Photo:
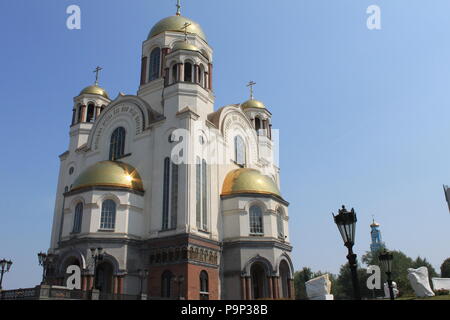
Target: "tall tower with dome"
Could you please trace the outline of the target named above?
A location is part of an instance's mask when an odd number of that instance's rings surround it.
[[[142,46],[141,79],[136,96],[120,94],[114,99],[96,82],[82,90],[74,99],[68,150],[60,155],[60,166],[50,248],[49,252],[56,256],[54,265],[48,269],[47,280],[54,284],[63,284],[67,277],[66,270],[69,265],[78,265],[82,271],[82,290],[89,290],[96,286],[104,296],[118,294],[138,294],[141,289],[151,297],[173,299],[229,299],[294,298],[293,271],[288,223],[288,203],[280,191],[280,171],[274,162],[271,119],[272,115],[267,106],[253,97],[253,81],[249,84],[252,92],[249,100],[215,109],[213,86],[213,51],[204,32],[198,23],[181,15],[179,4],[176,14],[156,22]],[[103,259],[95,265],[92,253],[94,248],[102,248]],[[148,270],[148,275],[143,279],[141,270]]]

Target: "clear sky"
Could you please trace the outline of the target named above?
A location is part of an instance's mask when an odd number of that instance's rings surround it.
[[[248,99],[246,84],[250,79],[256,81],[255,96],[266,103],[273,115],[274,128],[280,129],[282,194],[290,203],[290,227],[295,268],[308,266],[315,270],[337,272],[347,254],[331,215],[343,204],[355,208],[358,216],[356,251],[359,257],[369,249],[372,214],[381,225],[383,239],[390,248],[401,250],[413,257],[424,256],[438,269],[443,260],[450,256],[449,228],[450,217],[442,189],[442,184],[450,184],[450,25],[448,0],[244,0],[183,0],[182,14],[201,24],[214,51],[216,108]],[[100,81],[113,98],[120,92],[135,94],[139,85],[141,45],[153,25],[161,19],[175,13],[175,0],[41,0],[1,0],[0,5],[0,97],[1,104],[0,133],[2,146],[0,195],[0,256],[14,260],[11,272],[5,276],[4,288],[31,287],[39,283],[41,274],[36,254],[49,246],[60,153],[66,152],[73,99],[86,86],[94,81],[93,69],[99,64],[104,68]],[[382,30],[369,31],[366,26],[366,7],[374,4],[381,7]],[[82,30],[68,30],[66,8],[72,4],[80,5],[82,12]]]

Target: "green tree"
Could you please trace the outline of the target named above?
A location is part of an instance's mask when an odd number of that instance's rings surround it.
[[[418,268],[424,266],[428,268],[429,276],[430,278],[438,275],[435,270],[429,262],[424,258],[419,257],[414,260],[402,252],[400,251],[390,251],[393,255],[392,270],[392,280],[397,283],[397,286],[399,290],[399,294],[409,296],[414,294],[414,290],[413,290],[407,277],[409,268]],[[362,261],[367,265],[376,265],[380,266],[381,270],[382,289],[384,284],[387,280],[386,271],[383,267],[378,258],[380,251],[374,253],[368,252],[362,257]]]
[[[303,300],[308,299],[306,291],[306,287],[305,283],[310,280],[323,275],[327,273],[326,272],[324,273],[320,271],[314,272],[309,268],[308,267],[304,267],[301,271],[298,271],[294,273],[294,285],[296,297],[296,299],[301,300]],[[332,274],[328,273],[331,282],[332,290],[334,285],[335,280],[335,276]]]
[[[442,264],[440,268],[441,273],[441,277],[444,278],[450,278],[450,258],[447,258]]]
[[[341,266],[339,274],[336,278],[334,288],[332,286],[332,292],[337,300],[354,300],[354,293],[353,284],[350,267],[348,263]],[[358,264],[357,271],[358,281],[361,297],[363,299],[367,299],[372,298],[373,293],[368,289],[366,284],[369,276],[370,276],[365,268],[361,268]]]

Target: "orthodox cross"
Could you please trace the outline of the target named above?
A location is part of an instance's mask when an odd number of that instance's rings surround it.
[[[98,85],[99,72],[104,69],[98,66],[97,67],[93,72],[96,73],[96,78],[95,85]]]
[[[252,101],[254,97],[253,92],[253,86],[257,84],[256,83],[252,81],[250,81],[247,85],[247,87],[250,87],[250,98]]]
[[[187,32],[188,34],[187,29],[190,25],[191,27],[191,23],[185,22],[185,23],[181,29],[184,29],[185,39],[186,43],[187,41]]]
[[[182,1],[178,0],[177,1],[177,6],[176,4],[177,10],[176,15],[179,16],[181,15],[181,6],[180,2]]]

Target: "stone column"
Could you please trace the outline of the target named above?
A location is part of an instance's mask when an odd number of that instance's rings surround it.
[[[252,299],[251,294],[251,281],[250,277],[246,277],[245,279],[246,283],[246,300],[250,300]]]
[[[269,293],[269,298],[274,298],[273,292],[272,279],[271,277],[267,277],[267,279],[269,290],[268,289]]]
[[[118,294],[123,294],[123,276],[119,276],[118,279]]]
[[[209,75],[208,83],[208,87],[211,91],[213,89],[212,84],[212,80],[213,66],[210,62],[208,65],[209,69],[208,73]]]
[[[280,298],[279,277],[274,277],[275,289],[275,294],[277,299],[281,299]]]
[[[114,276],[113,279],[113,293],[116,294],[118,293],[118,276]]]
[[[142,56],[141,69],[141,79],[140,84],[142,85],[146,83],[147,81],[147,62],[148,58],[145,56],[143,58]]]
[[[86,105],[82,105],[80,109],[81,111],[81,115],[80,122],[86,122]]]
[[[289,279],[288,281],[288,285],[290,297],[289,298],[293,300],[295,299],[295,294],[294,279]]]
[[[240,280],[241,284],[241,299],[243,300],[247,300],[246,289],[246,283],[244,275],[243,277],[242,275]]]
[[[194,78],[193,76],[194,81],[193,82],[197,84],[199,83],[199,67],[196,63],[196,65],[194,65]]]
[[[184,81],[184,65],[181,63],[179,63],[178,66],[178,81],[180,82]]]

